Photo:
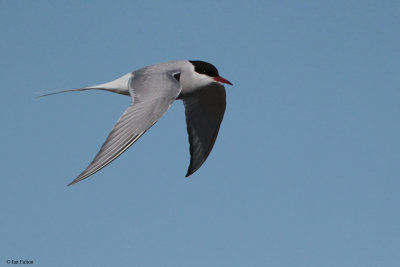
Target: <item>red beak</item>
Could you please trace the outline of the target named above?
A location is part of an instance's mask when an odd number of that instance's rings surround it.
[[[231,85],[233,84],[226,79],[220,76],[216,77],[213,79],[218,82],[227,84]]]

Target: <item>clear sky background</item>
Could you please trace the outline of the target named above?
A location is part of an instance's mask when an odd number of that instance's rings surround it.
[[[7,266],[7,260],[34,260],[34,266],[340,266],[400,266],[400,73],[400,1],[394,1],[134,1],[56,1],[0,0],[0,120],[1,124],[0,155],[0,266]],[[131,101],[128,97],[98,91],[63,94],[44,98],[34,98],[41,92],[81,87],[109,81],[143,66],[176,59],[198,59],[212,62],[234,86],[227,86],[227,109],[215,147],[205,164],[188,179],[184,178],[189,162],[189,148],[182,102],[177,101],[160,121],[123,155],[95,175],[70,187],[66,187],[92,160],[114,124]]]

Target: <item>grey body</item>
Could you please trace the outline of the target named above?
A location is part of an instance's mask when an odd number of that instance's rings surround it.
[[[111,82],[78,89],[67,90],[59,92],[91,90],[91,89],[104,90],[132,97],[132,103],[125,111],[114,126],[102,147],[88,167],[73,181],[69,185],[76,183],[92,175],[104,167],[120,155],[144,134],[150,127],[156,123],[169,108],[173,101],[180,98],[184,102],[187,127],[189,137],[191,158],[186,177],[194,173],[204,162],[213,148],[224,114],[226,103],[225,89],[222,83],[231,83],[219,76],[212,77],[196,71],[192,61],[182,60],[162,63],[146,67],[127,74]]]

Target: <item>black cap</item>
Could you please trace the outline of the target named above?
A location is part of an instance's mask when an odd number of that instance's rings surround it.
[[[219,75],[217,68],[213,65],[209,63],[202,61],[194,61],[190,60],[189,62],[195,67],[195,71],[198,73],[207,75],[211,77],[218,77]]]

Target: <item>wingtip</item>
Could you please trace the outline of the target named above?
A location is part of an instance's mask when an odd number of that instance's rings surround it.
[[[75,179],[74,181],[70,182],[67,186],[70,186],[76,183]]]
[[[192,175],[195,171],[194,171],[190,168],[189,168],[185,176],[185,178],[187,178]]]
[[[73,180],[73,181],[68,184],[68,186],[70,186],[81,181],[87,177],[83,177],[79,176],[78,177]]]

